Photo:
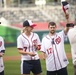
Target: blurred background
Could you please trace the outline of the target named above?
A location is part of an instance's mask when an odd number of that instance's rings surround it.
[[[5,41],[6,51],[4,57],[5,73],[5,75],[20,75],[20,55],[17,50],[16,41],[19,34],[21,34],[22,26],[23,22],[27,19],[29,19],[33,21],[33,22],[37,24],[37,25],[33,31],[37,33],[38,33],[38,34],[40,38],[41,41],[43,36],[44,37],[48,32],[48,22],[52,21],[56,22],[57,26],[57,32],[61,30],[65,27],[66,23],[66,21],[63,10],[62,11],[61,0],[0,0],[0,23],[1,21],[0,28],[0,36],[2,36],[3,37]],[[66,45],[65,43],[65,49],[69,62],[69,64],[67,68],[68,68],[68,75],[73,75],[74,73],[72,62],[71,55],[70,45],[68,40],[66,37],[65,41]],[[70,10],[69,8],[68,12],[70,16],[70,22],[74,23],[76,16],[76,0],[67,0],[70,5]],[[46,61],[42,60],[41,61],[42,66],[41,64],[43,70],[42,75],[45,75],[46,73],[46,69],[45,62]],[[39,55],[40,54],[42,53],[38,51]],[[32,73],[31,75],[33,75]]]
[[[66,21],[63,11],[62,12],[61,0],[0,0],[0,23],[1,21],[0,28],[0,35],[4,38],[5,42],[5,45],[8,46],[16,46],[16,40],[18,36],[21,32],[23,20],[24,22],[26,19],[30,19],[31,20],[35,23],[37,23],[37,25],[34,30],[34,32],[38,33],[41,41],[42,37],[46,35],[48,31],[48,26],[47,28],[48,22],[52,21],[56,22],[57,26],[57,31],[59,31],[65,27]],[[70,15],[70,21],[73,22],[74,22],[74,21],[76,14],[76,0],[67,0],[70,5],[69,13]]]

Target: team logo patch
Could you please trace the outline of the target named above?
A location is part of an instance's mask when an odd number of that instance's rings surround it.
[[[37,43],[37,39],[33,40],[33,42],[34,47]]]
[[[55,39],[56,44],[59,44],[61,42],[61,38],[59,37]]]
[[[0,48],[2,45],[2,41],[0,41]]]

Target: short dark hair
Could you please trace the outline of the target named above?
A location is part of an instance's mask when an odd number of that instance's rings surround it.
[[[56,26],[56,23],[54,22],[49,22],[48,26],[49,28],[51,24],[51,26]]]

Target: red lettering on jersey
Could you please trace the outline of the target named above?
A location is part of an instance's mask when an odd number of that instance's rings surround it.
[[[52,53],[52,48],[48,48],[50,49],[47,49],[47,53],[49,54]]]
[[[2,41],[0,41],[0,48],[2,45]]]
[[[61,38],[59,37],[58,36],[55,40],[56,44],[59,44],[61,42]]]
[[[38,45],[37,44],[37,39],[36,39],[32,41],[34,46]]]

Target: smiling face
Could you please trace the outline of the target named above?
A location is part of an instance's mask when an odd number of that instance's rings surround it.
[[[32,32],[33,28],[34,27],[28,26],[26,30],[28,31],[26,32]]]
[[[55,25],[53,26],[50,25],[49,27],[49,31],[52,35],[53,34],[56,32],[56,26]]]
[[[54,22],[50,22],[48,26],[49,31],[52,35],[53,34],[56,32],[56,24]]]
[[[33,29],[33,27],[27,26],[23,27],[23,29],[21,31],[21,33],[31,33]]]

